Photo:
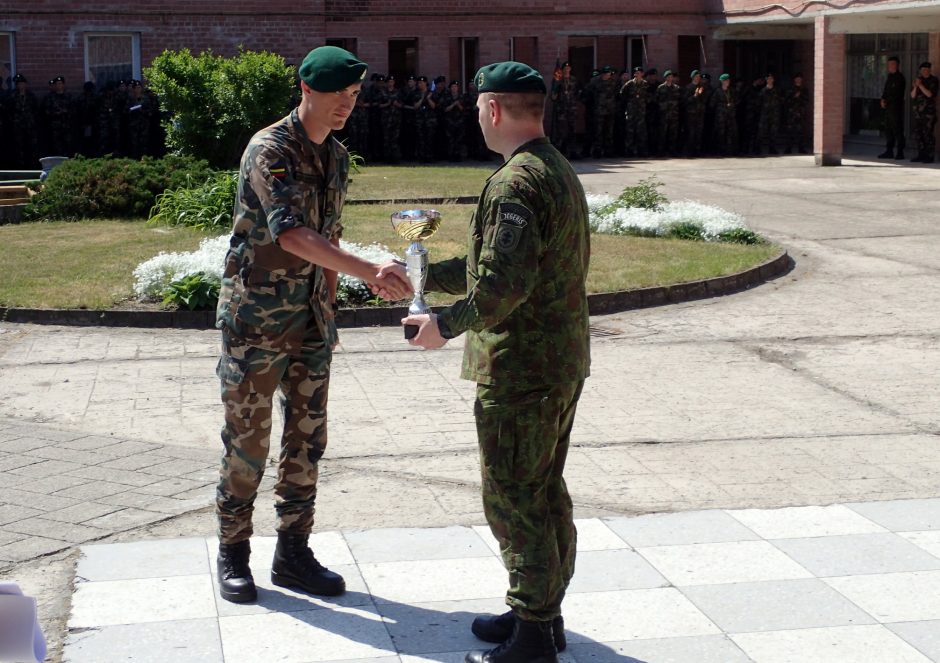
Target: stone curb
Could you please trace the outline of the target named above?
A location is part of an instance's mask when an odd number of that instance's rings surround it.
[[[600,315],[720,296],[742,291],[777,277],[789,271],[794,263],[786,251],[782,250],[778,256],[764,263],[735,274],[699,281],[616,292],[588,295],[590,315]],[[215,325],[215,311],[159,311],[0,308],[0,322],[71,326],[132,327],[147,328],[212,329]],[[344,328],[383,326],[397,326],[407,314],[407,306],[342,309],[337,313],[337,327]]]
[[[445,205],[468,204],[477,204],[479,199],[478,195],[471,195],[467,196],[445,197],[432,197],[397,199],[346,199],[345,205],[401,205],[406,208],[413,209],[425,205]]]

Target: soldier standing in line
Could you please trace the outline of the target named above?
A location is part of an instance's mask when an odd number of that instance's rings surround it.
[[[385,77],[380,74],[373,74],[373,81],[364,94],[368,107],[368,149],[367,158],[371,161],[378,161],[382,160],[383,136],[380,104],[379,100],[383,96],[385,87]]]
[[[680,109],[682,93],[681,89],[675,81],[675,76],[673,72],[667,69],[664,73],[664,82],[656,89],[656,96],[660,117],[660,130],[659,139],[660,153],[664,156],[674,157],[678,154],[679,148]]]
[[[576,146],[575,124],[577,112],[577,103],[579,96],[579,90],[576,78],[572,75],[570,63],[565,61],[561,69],[561,79],[553,82],[551,94],[552,109],[553,115],[551,140],[558,150],[570,160],[578,157]]]
[[[455,80],[450,83],[447,93],[442,98],[442,104],[444,116],[447,145],[447,157],[450,161],[458,162],[463,160],[462,150],[464,138],[463,134],[464,124],[464,105],[465,101],[460,91],[460,82]]]
[[[77,147],[77,151],[82,155],[88,157],[98,156],[97,152],[99,143],[98,126],[99,98],[95,90],[95,84],[89,81],[84,84],[82,94],[75,103],[76,129],[74,143]]]
[[[887,76],[880,101],[880,106],[884,111],[884,127],[886,139],[886,150],[878,155],[878,159],[903,159],[905,146],[904,123],[905,97],[907,90],[906,79],[899,69],[899,57],[893,56],[887,59]],[[897,144],[897,153],[894,151]]]
[[[330,133],[342,128],[352,111],[368,66],[343,49],[326,45],[308,53],[299,70],[303,97],[299,106],[286,117],[255,134],[243,154],[238,178],[233,231],[225,260],[216,323],[222,334],[222,353],[217,368],[225,414],[221,437],[224,448],[216,500],[220,544],[217,560],[217,575],[222,599],[238,603],[254,601],[258,595],[249,565],[253,507],[268,458],[274,394],[280,388],[284,424],[276,482],[277,543],[271,568],[272,584],[331,597],[345,592],[345,580],[319,563],[307,543],[313,525],[319,461],[327,446],[327,401],[332,353],[338,339],[335,323],[335,296],[339,271],[378,285],[378,293],[396,300],[409,293],[404,268],[394,263],[376,265],[339,248],[342,210],[348,182],[349,158],[346,149]]]
[[[626,156],[644,158],[648,157],[648,130],[646,121],[649,93],[649,84],[644,78],[645,74],[642,67],[635,67],[633,71],[633,78],[625,83],[620,92],[621,97],[625,99],[625,150]]]
[[[391,164],[397,164],[401,161],[400,144],[401,120],[401,109],[402,105],[399,91],[395,88],[396,82],[394,75],[390,74],[386,78],[384,90],[380,91],[378,102],[382,116],[383,138],[383,153],[385,161]]]
[[[616,86],[614,119],[613,124],[613,156],[621,157],[626,154],[625,148],[626,140],[626,108],[627,104],[623,89],[624,85],[632,79],[628,69],[623,69],[620,73]]]
[[[616,105],[617,82],[613,77],[613,68],[609,65],[605,65],[601,71],[600,77],[596,79],[593,91],[594,127],[594,138],[590,155],[595,158],[610,157],[613,153],[613,123]]]
[[[913,122],[913,133],[917,144],[918,154],[910,161],[924,163],[933,163],[935,159],[936,146],[935,129],[937,121],[937,96],[940,91],[940,82],[931,72],[932,67],[930,62],[922,62],[919,67],[919,76],[914,79],[910,95],[912,100]]]
[[[600,70],[594,69],[591,73],[591,78],[581,91],[581,100],[585,107],[585,131],[583,143],[582,155],[589,156],[593,153],[593,149],[595,130],[595,111],[594,113],[596,94],[595,90],[600,79]]]
[[[446,160],[448,149],[446,138],[446,126],[443,102],[445,97],[448,93],[445,76],[441,75],[433,79],[433,85],[431,96],[435,104],[435,112],[436,122],[434,135],[432,137],[433,156],[435,160]]]
[[[766,143],[769,155],[778,155],[777,140],[779,135],[781,110],[783,105],[783,100],[779,89],[775,84],[775,76],[770,72],[766,77],[766,85],[760,93],[760,109],[759,132],[761,146]]]
[[[683,103],[685,126],[685,152],[688,157],[694,158],[700,155],[702,147],[702,135],[704,128],[706,96],[705,88],[702,82],[702,76],[698,70],[693,70],[691,74],[691,81],[684,90]]]
[[[124,125],[126,129],[126,147],[125,154],[131,159],[139,159],[146,155],[149,144],[149,134],[152,110],[149,99],[143,95],[142,86],[140,80],[132,79],[130,83],[130,89],[124,109]]]
[[[515,61],[484,66],[477,74],[480,122],[489,148],[503,155],[505,162],[487,181],[470,225],[471,242],[466,256],[429,265],[428,289],[465,296],[438,314],[410,316],[401,322],[420,327],[411,344],[431,349],[442,347],[448,339],[467,333],[461,377],[478,383],[474,408],[481,460],[483,509],[510,576],[506,602],[511,611],[498,616],[478,616],[471,627],[477,637],[501,645],[492,650],[469,652],[466,663],[556,663],[566,643],[561,606],[574,571],[577,534],[563,472],[578,400],[590,367],[587,300],[585,290],[590,251],[587,205],[583,188],[569,161],[545,138],[543,120],[546,86],[538,71]]]
[[[661,82],[656,68],[650,68],[645,73],[644,79],[648,84],[646,117],[647,133],[647,141],[650,155],[656,156],[659,155],[659,141],[660,127],[659,108],[657,98],[657,90]]]
[[[408,161],[413,161],[415,157],[416,133],[416,111],[413,105],[419,100],[419,94],[417,88],[417,78],[413,75],[409,75],[406,82],[406,86],[401,92],[402,112],[402,122],[400,146],[403,158]]]
[[[760,127],[761,105],[761,93],[765,84],[764,77],[757,77],[746,90],[741,105],[744,106],[743,115],[742,150],[745,154],[755,156],[760,154]]]
[[[13,77],[14,90],[12,95],[7,101],[7,116],[10,120],[12,132],[9,134],[12,152],[13,168],[36,169],[39,165],[38,136],[40,117],[39,103],[35,96],[28,88],[27,78],[23,74],[18,74]]]
[[[464,111],[465,121],[465,132],[467,143],[468,154],[474,159],[488,161],[491,159],[490,152],[484,142],[479,122],[478,111],[476,107],[477,100],[479,96],[475,83],[471,80],[468,84],[467,100]]]
[[[710,74],[706,72],[702,72],[702,84],[704,89],[705,103],[705,107],[703,127],[703,152],[706,156],[714,153],[714,111],[712,103],[712,97],[715,91],[711,83],[711,78]]]
[[[119,99],[117,88],[113,83],[109,83],[105,87],[99,102],[98,115],[98,155],[103,156],[121,156],[121,121],[123,106]]]
[[[368,146],[368,104],[365,93],[361,93],[356,99],[354,107],[346,126],[349,144],[349,150],[363,157],[367,154]]]
[[[720,156],[732,156],[736,154],[738,149],[737,114],[738,99],[729,74],[723,73],[719,78],[720,88],[714,92],[711,98],[711,104],[713,108],[714,122],[713,128],[715,135],[714,145],[717,152]]]
[[[65,92],[65,80],[63,76],[58,76],[49,81],[50,92],[44,98],[41,106],[46,156],[62,156],[71,157],[74,152],[72,146],[73,120],[73,105],[71,96]]]
[[[807,150],[805,146],[805,125],[809,107],[809,99],[807,91],[803,83],[803,76],[798,73],[793,76],[792,87],[787,91],[785,99],[785,115],[784,130],[786,135],[785,154],[791,154],[794,146],[800,154],[806,154]],[[903,134],[902,136],[899,150],[900,158],[903,158]]]
[[[415,104],[416,114],[416,132],[417,136],[416,155],[417,159],[424,163],[431,163],[434,158],[434,146],[433,141],[436,131],[437,122],[436,113],[436,105],[428,87],[428,81],[426,77],[420,76],[417,82],[417,86],[420,96]]]

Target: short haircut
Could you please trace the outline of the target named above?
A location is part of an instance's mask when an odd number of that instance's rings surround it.
[[[502,93],[487,92],[482,94],[488,95],[497,100],[507,115],[515,119],[528,119],[543,120],[546,95],[540,92]]]

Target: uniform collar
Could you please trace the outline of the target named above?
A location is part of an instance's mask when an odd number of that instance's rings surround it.
[[[537,146],[547,145],[550,144],[550,139],[546,136],[542,136],[526,142],[521,145],[511,154],[509,159],[507,160],[488,177],[486,181],[487,183],[507,165],[518,154],[523,151],[526,151]]]
[[[335,147],[332,143],[333,135],[331,131],[324,140],[328,153],[328,164],[320,163],[319,152],[309,137],[301,121],[300,121],[298,108],[294,108],[291,112],[290,116],[292,132],[296,135],[300,143],[302,144],[310,159],[319,164],[323,173],[331,170],[335,171],[337,157]]]

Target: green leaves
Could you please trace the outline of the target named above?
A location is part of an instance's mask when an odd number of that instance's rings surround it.
[[[236,172],[219,172],[206,179],[201,185],[192,186],[191,179],[188,186],[166,191],[156,197],[156,203],[151,210],[148,223],[172,226],[186,226],[201,230],[231,228],[233,221],[233,213],[238,179]]]
[[[637,185],[624,188],[619,197],[611,203],[598,211],[601,216],[605,216],[619,208],[639,208],[659,211],[668,200],[658,189],[664,185],[654,175],[640,181]]]
[[[220,290],[219,281],[210,277],[204,272],[200,271],[173,282],[167,288],[164,293],[163,306],[175,305],[180,308],[185,308],[189,310],[211,310],[216,307]]]
[[[241,50],[236,57],[225,58],[206,51],[194,57],[187,48],[180,51],[164,51],[145,72],[152,88],[160,97],[163,108],[173,117],[166,125],[168,145],[181,153],[198,156],[218,168],[235,168],[251,135],[287,114],[294,81],[293,73],[281,56],[272,53]]]

